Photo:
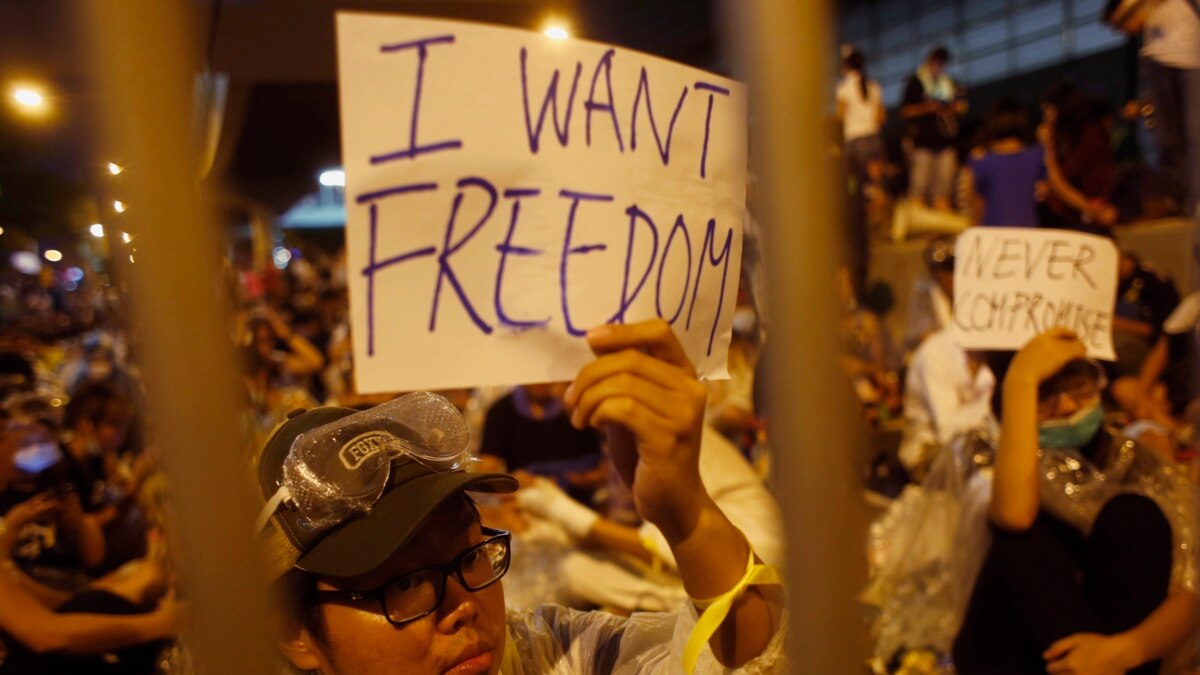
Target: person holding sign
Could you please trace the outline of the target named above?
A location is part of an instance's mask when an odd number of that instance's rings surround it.
[[[573,425],[606,430],[615,465],[631,488],[640,513],[664,532],[692,601],[677,615],[648,614],[625,618],[545,606],[532,611],[507,613],[499,580],[509,566],[509,533],[483,528],[467,491],[512,492],[517,482],[503,474],[464,473],[466,428],[444,399],[423,392],[359,413],[348,409],[320,408],[292,415],[267,442],[258,465],[259,488],[266,504],[258,521],[271,570],[286,611],[281,649],[292,665],[303,670],[352,675],[375,673],[505,673],[611,673],[721,672],[737,666],[756,673],[782,669],[782,604],[777,571],[760,564],[744,537],[712,501],[699,478],[698,455],[705,394],[685,353],[666,321],[606,326],[587,332],[587,342],[598,356],[580,371],[564,397]]]
[[[1182,473],[1166,467],[1151,453],[1104,426],[1103,375],[1098,365],[1084,359],[1086,347],[1073,333],[1057,327],[1036,336],[1017,353],[1003,382],[1004,411],[989,508],[993,540],[978,576],[954,648],[955,665],[960,673],[1158,673],[1165,658],[1180,666],[1194,663],[1195,653],[1180,649],[1200,624],[1200,600],[1197,596],[1198,559],[1195,549],[1198,493]]]

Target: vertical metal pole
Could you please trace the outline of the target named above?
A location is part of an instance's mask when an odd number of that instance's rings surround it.
[[[109,242],[125,261],[133,300],[134,330],[139,343],[155,439],[172,487],[175,523],[168,542],[183,574],[185,598],[192,604],[193,629],[188,640],[204,673],[264,673],[279,669],[270,655],[263,588],[253,544],[249,478],[237,426],[236,382],[226,310],[221,298],[218,233],[201,205],[193,96],[200,51],[190,27],[205,25],[187,13],[193,4],[180,0],[89,0],[81,5],[79,17],[90,47],[95,83],[104,103],[105,121],[101,147],[118,153],[127,170],[120,177],[120,197],[131,205],[124,218],[134,236],[136,263],[128,264],[128,248],[118,238]],[[112,226],[109,237],[119,237],[120,228]]]
[[[788,643],[796,673],[859,673],[869,652],[866,627],[854,601],[865,582],[865,538],[867,515],[855,462],[863,455],[854,444],[864,442],[855,419],[848,380],[840,369],[840,322],[834,280],[836,262],[845,259],[841,204],[845,189],[830,155],[833,82],[827,79],[836,50],[828,0],[740,0],[727,2],[726,14],[736,31],[733,46],[751,86],[752,156],[764,188],[761,219],[766,254],[770,331],[767,337],[769,422],[779,470],[778,490],[788,532],[788,568],[791,632]]]

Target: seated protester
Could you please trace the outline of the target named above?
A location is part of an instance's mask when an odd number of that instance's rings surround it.
[[[901,462],[910,475],[919,480],[936,450],[947,445],[955,436],[972,430],[996,428],[997,423],[991,411],[991,400],[995,386],[995,377],[979,352],[963,350],[955,339],[953,328],[947,327],[927,338],[916,351],[906,372],[904,395],[904,415],[906,423],[898,452]]]
[[[296,669],[346,675],[453,673],[657,673],[675,671],[686,658],[705,674],[743,665],[748,673],[782,669],[782,599],[770,568],[756,565],[752,548],[705,492],[697,467],[705,391],[667,323],[604,326],[589,333],[590,347],[600,356],[582,369],[564,398],[573,426],[607,429],[614,461],[631,487],[642,515],[663,530],[690,597],[721,599],[694,602],[709,610],[716,632],[694,631],[697,610],[689,605],[676,615],[646,614],[625,618],[552,606],[506,614],[503,588],[497,583],[509,566],[509,533],[482,528],[467,491],[512,492],[517,483],[506,475],[463,473],[465,427],[442,399],[421,392],[357,415],[346,409],[320,408],[291,417],[269,440],[258,463],[259,491],[267,503],[259,519],[262,543],[286,613],[281,650]]]
[[[53,499],[54,508],[44,511],[39,518],[14,527],[11,535],[14,539],[12,558],[22,570],[38,581],[67,592],[75,591],[92,580],[91,572],[103,563],[106,552],[103,526],[96,514],[87,508],[95,507],[72,472],[70,463],[51,434],[34,426],[7,431],[16,450],[0,460],[0,464],[8,464],[0,469],[0,511],[7,512],[19,504],[40,495]]]
[[[1181,418],[1186,407],[1196,398],[1195,374],[1197,342],[1197,329],[1200,325],[1200,291],[1185,297],[1163,323],[1160,335],[1143,362],[1136,378],[1128,377],[1117,379],[1112,388],[1112,396],[1121,408],[1134,419],[1152,422],[1164,435],[1175,436],[1173,442],[1185,446],[1190,443],[1191,425],[1182,423]]]
[[[1136,377],[1145,359],[1161,334],[1163,324],[1179,303],[1180,297],[1174,283],[1167,277],[1128,251],[1121,251],[1118,269],[1117,303],[1113,318],[1114,346],[1117,356],[1114,380],[1124,377]]]
[[[90,385],[104,385],[116,390],[128,401],[141,401],[141,389],[137,379],[121,365],[114,351],[111,338],[104,336],[96,336],[85,343],[82,361],[77,373],[68,373],[67,390],[71,396],[76,396],[81,389]]]
[[[843,369],[850,377],[856,394],[863,406],[865,416],[872,425],[881,424],[885,419],[898,410],[901,402],[897,374],[892,368],[892,360],[883,325],[878,316],[860,304],[858,294],[848,268],[842,266],[836,272],[836,282],[843,310],[840,325],[843,352],[841,358]]]
[[[952,303],[954,284],[955,236],[943,236],[931,240],[924,250],[924,261],[929,275],[914,282],[906,310],[905,347],[906,355],[911,355],[927,337],[951,325],[953,316]]]
[[[994,538],[977,578],[954,648],[954,663],[960,673],[1101,672],[1158,673],[1165,658],[1175,664],[1194,665],[1194,644],[1179,652],[1200,624],[1195,538],[1198,492],[1181,471],[1166,468],[1152,453],[1104,428],[1103,375],[1097,364],[1084,360],[1085,346],[1069,331],[1053,329],[1034,338],[1015,355],[1004,381],[1004,413],[988,512]]]
[[[523,511],[557,523],[588,550],[571,550],[559,562],[552,576],[561,579],[562,591],[575,602],[622,611],[675,611],[688,600],[668,543],[660,530],[650,522],[634,527],[616,522],[571,499],[551,482],[544,479],[524,480],[516,498]],[[783,565],[782,519],[777,503],[738,448],[714,428],[706,425],[703,429],[700,447],[700,478],[712,499],[735,526],[744,533],[755,552],[769,565]]]
[[[71,595],[43,586],[20,571],[11,559],[14,547],[20,543],[20,534],[29,526],[53,518],[55,511],[62,509],[61,500],[48,494],[41,494],[6,508],[0,523],[0,655],[0,675],[77,672],[100,673],[153,673],[157,648],[140,650],[141,658],[127,658],[131,653],[122,651],[116,659],[108,652],[171,638],[179,618],[179,607],[172,599],[158,605],[153,602],[152,589],[161,586],[161,574],[150,564],[133,565],[77,594]],[[0,483],[14,475],[13,457],[17,444],[16,434],[6,430],[0,436]],[[57,659],[79,657],[91,655],[88,661],[64,661]],[[138,614],[129,617],[105,616],[116,613]]]
[[[576,498],[589,503],[594,490],[603,482],[604,473],[600,463],[602,458],[599,435],[592,429],[573,427],[562,399],[568,383],[544,383],[518,386],[491,406],[485,416],[480,456],[498,459],[506,471],[523,470],[533,474],[555,479]]]

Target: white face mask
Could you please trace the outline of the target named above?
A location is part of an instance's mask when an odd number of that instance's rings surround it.
[[[49,441],[42,441],[23,446],[13,455],[14,465],[23,472],[33,475],[39,474],[62,459],[62,454],[57,444]]]
[[[735,335],[747,337],[753,336],[756,327],[757,317],[753,307],[739,307],[733,315],[732,324],[732,330]]]

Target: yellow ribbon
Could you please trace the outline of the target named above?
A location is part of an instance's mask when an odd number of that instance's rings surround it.
[[[640,539],[642,545],[649,553],[651,557],[650,566],[650,571],[652,575],[657,575],[661,573],[663,569],[663,560],[654,541],[649,537],[642,536]]]
[[[755,564],[755,556],[751,549],[745,574],[732,589],[717,597],[705,600],[693,600],[693,604],[702,612],[686,643],[683,656],[683,666],[687,675],[692,675],[704,647],[723,622],[732,608],[733,603],[742,596],[750,585],[782,584],[780,571],[772,566],[764,564]]]

